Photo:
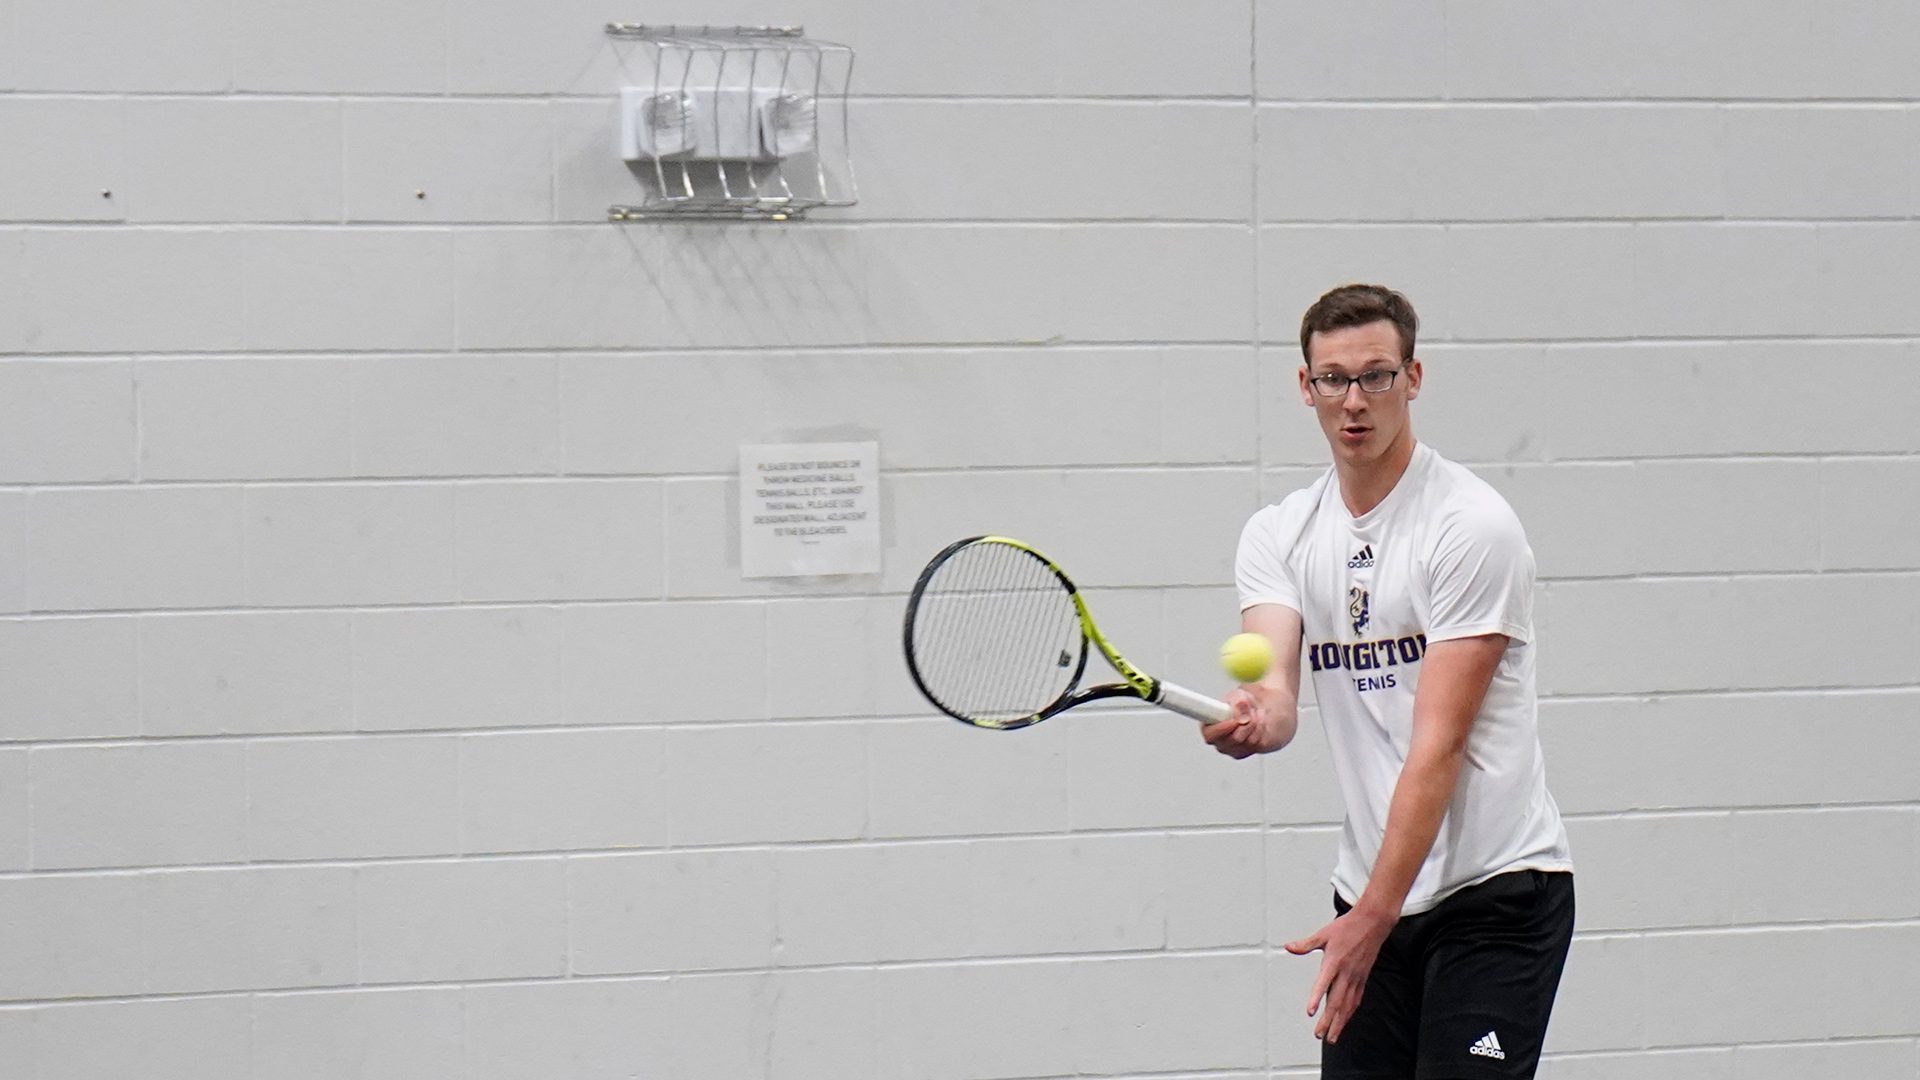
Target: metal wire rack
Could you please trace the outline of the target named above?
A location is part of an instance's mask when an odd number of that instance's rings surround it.
[[[849,146],[848,99],[854,52],[845,45],[807,38],[802,27],[703,27],[609,23],[607,34],[643,46],[633,60],[638,78],[621,92],[619,150],[646,189],[640,202],[610,206],[609,219],[618,222],[661,218],[796,220],[815,208],[852,206],[858,199]]]

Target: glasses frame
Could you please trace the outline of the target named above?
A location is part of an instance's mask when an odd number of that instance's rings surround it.
[[[1393,387],[1398,375],[1406,370],[1411,361],[1407,360],[1394,368],[1368,368],[1358,376],[1349,376],[1329,371],[1318,376],[1310,375],[1307,380],[1315,395],[1327,400],[1338,400],[1346,397],[1352,386],[1359,384],[1363,393],[1370,394],[1385,393]],[[1382,371],[1387,375],[1387,383],[1376,390],[1370,390],[1361,381],[1369,376]],[[1329,393],[1322,389],[1322,380],[1341,379],[1340,389],[1336,392]]]

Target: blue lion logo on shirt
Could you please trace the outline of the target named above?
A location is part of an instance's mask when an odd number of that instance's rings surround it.
[[[1370,607],[1368,590],[1355,585],[1349,589],[1349,612],[1353,632],[1358,635],[1365,630],[1370,620]]]

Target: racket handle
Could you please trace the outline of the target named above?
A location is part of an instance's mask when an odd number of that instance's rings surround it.
[[[1159,681],[1153,702],[1169,710],[1207,724],[1218,723],[1231,717],[1233,711],[1225,702],[1187,689],[1176,684]]]

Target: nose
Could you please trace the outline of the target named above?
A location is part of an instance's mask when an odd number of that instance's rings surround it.
[[[1342,407],[1348,411],[1357,411],[1357,407],[1363,406],[1366,400],[1366,396],[1358,381],[1349,383],[1341,400]]]

